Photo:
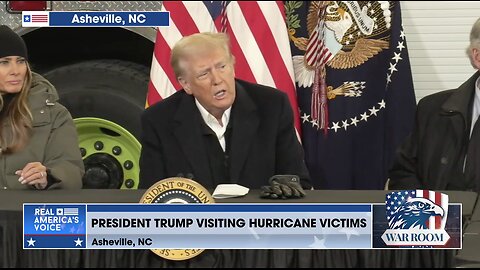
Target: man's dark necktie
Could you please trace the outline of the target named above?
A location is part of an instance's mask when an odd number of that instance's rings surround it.
[[[477,192],[480,191],[480,118],[476,121],[469,143],[467,153],[465,168],[465,175],[467,182],[470,186],[474,186]]]

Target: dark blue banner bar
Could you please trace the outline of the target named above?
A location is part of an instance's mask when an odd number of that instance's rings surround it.
[[[78,27],[146,27],[169,26],[169,12],[49,12],[49,26]]]
[[[337,204],[333,205],[315,204],[128,204],[106,205],[87,205],[87,212],[371,212],[371,205],[357,205],[347,204],[343,205]]]
[[[80,249],[86,247],[86,235],[81,235],[71,236],[73,235],[66,236],[44,235],[45,236],[39,235],[24,235],[24,239],[23,244],[24,249],[44,249],[53,248],[58,249],[56,248],[69,249]]]

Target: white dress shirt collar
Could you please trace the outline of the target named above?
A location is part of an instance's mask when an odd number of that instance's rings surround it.
[[[222,124],[221,126],[217,119],[204,108],[196,98],[195,97],[195,102],[205,123],[214,131],[221,146],[224,152],[226,148],[225,134],[226,130],[230,119],[231,107],[231,106],[224,112],[221,119]]]

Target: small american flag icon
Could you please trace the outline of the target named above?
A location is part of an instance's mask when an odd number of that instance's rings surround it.
[[[48,15],[37,15],[33,14],[32,16],[31,14],[31,22],[35,23],[36,22],[46,22],[44,23],[48,22]]]
[[[63,214],[66,215],[78,215],[78,208],[64,208]]]
[[[48,26],[49,24],[49,12],[39,11],[25,11],[23,12],[22,13],[22,26],[25,27],[41,27]]]

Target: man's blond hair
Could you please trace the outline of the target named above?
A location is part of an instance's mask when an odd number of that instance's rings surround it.
[[[229,37],[224,33],[216,33],[206,32],[204,33],[198,33],[188,36],[183,37],[181,40],[176,43],[171,52],[171,56],[170,63],[172,67],[177,78],[182,75],[183,71],[180,65],[180,60],[188,55],[192,53],[192,49],[207,49],[212,50],[218,48],[222,48],[230,58],[229,60],[233,61],[233,57],[231,53],[230,46]]]

